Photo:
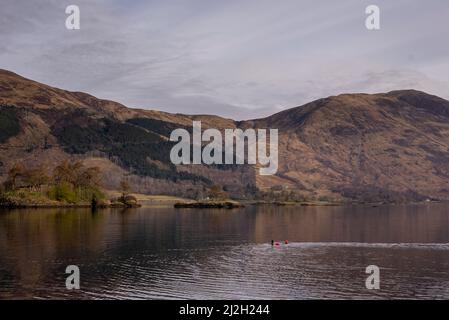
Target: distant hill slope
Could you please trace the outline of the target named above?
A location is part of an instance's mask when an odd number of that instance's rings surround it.
[[[215,116],[194,116],[128,108],[118,103],[99,99],[84,93],[65,91],[32,81],[5,70],[0,70],[0,140],[0,175],[4,176],[12,163],[22,161],[30,166],[42,163],[50,167],[62,159],[83,159],[100,165],[104,169],[106,188],[116,188],[122,176],[128,176],[137,192],[174,194],[185,196],[201,196],[211,184],[221,184],[235,197],[251,196],[256,190],[281,189],[293,190],[307,198],[352,199],[363,201],[386,201],[436,199],[449,199],[449,102],[441,98],[413,90],[395,91],[384,94],[345,94],[317,100],[303,106],[283,111],[266,118],[247,121],[235,121]],[[187,166],[175,167],[169,160],[169,152],[172,145],[168,140],[171,130],[180,127],[190,127],[193,120],[202,120],[203,127],[232,128],[277,128],[279,132],[279,170],[276,176],[259,176],[252,166]]]
[[[280,150],[280,175],[312,192],[325,193],[330,192],[357,199],[396,199],[400,198],[415,199],[434,198],[449,199],[449,102],[443,99],[413,90],[391,92],[386,94],[345,94],[318,100],[300,107],[284,111],[264,119],[253,121],[255,126],[281,127]],[[270,184],[269,178],[266,183],[260,178],[262,184]]]

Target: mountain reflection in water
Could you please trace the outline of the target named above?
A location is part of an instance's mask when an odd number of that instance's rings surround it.
[[[237,210],[152,208],[122,210],[108,209],[93,213],[86,209],[36,209],[0,211],[0,298],[56,298],[79,299],[99,298],[140,299],[231,299],[392,298],[449,298],[449,204],[424,204],[399,206],[291,207],[255,206]],[[81,290],[71,292],[65,288],[65,267],[70,264],[79,265],[81,272]],[[365,267],[372,264],[381,267],[381,290],[366,290],[365,285]],[[290,244],[277,247],[270,246],[271,239],[282,241],[288,239]]]

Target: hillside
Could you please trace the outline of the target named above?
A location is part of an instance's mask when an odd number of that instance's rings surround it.
[[[301,107],[281,112],[265,119],[254,121],[255,126],[281,127],[283,137],[279,139],[280,175],[292,183],[312,192],[335,194],[354,199],[419,199],[430,198],[447,199],[449,195],[449,101],[417,91],[407,90],[374,95],[362,94],[347,94],[318,100]],[[264,181],[260,176],[258,185],[269,185],[271,180]]]
[[[65,91],[32,81],[5,70],[0,70],[0,174],[3,178],[14,162],[22,162],[29,166],[43,164],[49,167],[63,159],[79,159],[96,164],[103,169],[106,188],[115,189],[123,176],[129,177],[136,192],[198,197],[212,184],[222,185],[235,197],[252,197],[256,189],[266,191],[270,189],[293,190],[295,194],[305,198],[347,199],[365,201],[402,201],[432,199],[449,199],[449,101],[414,90],[395,91],[383,94],[345,94],[318,100],[299,107],[283,111],[266,118],[247,121],[235,121],[215,116],[193,116],[127,108],[119,103],[99,99],[84,93]],[[202,120],[203,127],[230,128],[277,128],[279,132],[279,170],[275,176],[259,176],[252,166],[175,166],[168,160],[172,143],[167,139],[173,129],[181,127],[189,128],[193,120]]]

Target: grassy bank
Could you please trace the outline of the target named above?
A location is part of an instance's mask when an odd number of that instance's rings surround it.
[[[90,192],[83,191],[85,197],[81,197],[75,193],[68,197],[54,197],[55,193],[51,191],[16,190],[2,193],[0,196],[0,207],[9,208],[58,208],[62,207],[79,208],[93,207],[102,208],[141,207],[141,205],[136,198],[131,195],[117,197],[108,199],[104,194],[98,191]]]

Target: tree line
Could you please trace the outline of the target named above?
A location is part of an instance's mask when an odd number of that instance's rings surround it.
[[[4,194],[25,191],[29,193],[41,193],[53,200],[74,203],[81,201],[91,201],[94,197],[95,199],[104,198],[100,190],[101,184],[101,170],[97,167],[87,167],[80,161],[70,162],[66,160],[59,164],[51,171],[41,165],[33,168],[26,168],[23,164],[17,163],[12,166],[8,172],[6,180],[3,183],[0,191]]]

